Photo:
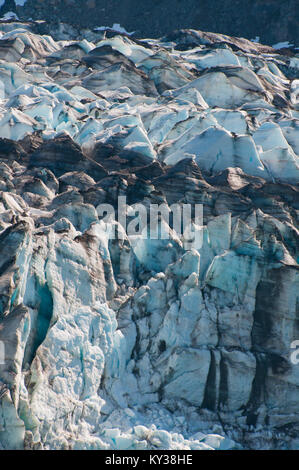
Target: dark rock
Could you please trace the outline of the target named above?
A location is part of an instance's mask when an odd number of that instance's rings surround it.
[[[80,172],[83,168],[89,175],[89,173],[97,180],[99,180],[107,175],[106,170],[98,163],[85,156],[82,152],[80,147],[69,136],[61,136],[44,143],[31,155],[29,165],[30,168],[39,167],[49,168],[58,177],[65,173],[76,170]]]

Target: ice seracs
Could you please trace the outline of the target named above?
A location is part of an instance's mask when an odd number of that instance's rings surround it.
[[[122,147],[126,147],[127,121],[121,119],[125,114],[140,115],[140,121],[131,137],[129,149],[134,148],[138,153],[160,160],[165,160],[164,149],[169,145],[180,157],[173,157],[167,160],[171,165],[188,154],[202,153],[201,160],[205,169],[211,171],[236,166],[255,176],[263,176],[269,180],[275,178],[286,181],[295,181],[298,164],[296,153],[296,135],[290,141],[283,139],[279,142],[273,133],[283,133],[284,121],[288,120],[292,127],[296,126],[296,80],[288,79],[288,62],[290,71],[296,58],[285,59],[273,49],[246,41],[219,35],[222,46],[208,46],[217,40],[217,35],[192,32],[199,45],[188,50],[180,51],[180,42],[174,42],[172,47],[163,42],[139,41],[125,35],[102,39],[95,43],[84,38],[56,41],[49,36],[38,35],[26,25],[11,26],[8,30],[4,22],[1,40],[2,62],[0,70],[4,87],[4,98],[9,99],[6,114],[13,107],[38,121],[38,125],[32,123],[31,131],[42,130],[45,139],[53,138],[63,132],[67,133],[84,148],[90,151],[98,140],[104,142],[110,139],[110,133],[103,133],[102,125],[113,115],[120,117],[119,124],[124,136]],[[229,162],[225,155],[218,157],[216,167],[206,151],[199,151],[200,147],[207,148],[211,145],[192,140],[193,134],[177,141],[174,148],[173,141],[196,124],[195,138],[211,126],[216,130],[213,140],[217,141],[223,130],[234,134],[228,139]],[[21,86],[35,86],[34,103],[26,103]],[[3,136],[14,139],[22,138],[27,130],[20,134],[5,128],[2,132]],[[265,148],[259,144],[259,136],[263,137],[267,128],[269,145]],[[164,123],[157,121],[157,131],[153,132],[153,125],[161,114],[162,106]],[[235,138],[241,143],[242,150],[233,149]],[[85,124],[88,115],[93,122],[87,128]],[[18,92],[18,99],[12,102],[12,94]],[[120,89],[125,90],[120,102]],[[291,104],[287,99],[291,90]],[[43,90],[50,92],[47,99]],[[173,115],[172,126],[169,112]],[[197,151],[190,150],[193,145]]]
[[[290,361],[290,344],[298,335],[298,101],[297,58],[294,51],[287,57],[275,49],[248,40],[186,29],[159,40],[139,40],[121,30],[103,34],[102,28],[76,36],[73,28],[63,25],[43,36],[40,23],[11,21],[0,23],[0,340],[5,346],[6,362],[0,365],[0,449],[172,449],[199,450],[249,448],[298,448],[298,367]],[[203,223],[192,223],[192,229],[202,237],[200,246],[186,248],[187,236],[176,231],[172,219],[159,221],[158,228],[170,233],[169,239],[143,237],[134,221],[136,205],[141,203],[147,214],[151,204],[164,204],[168,214],[172,204],[203,204]],[[126,197],[127,224],[105,219],[102,203],[113,207],[117,217],[119,196]],[[136,234],[127,230],[135,223]]]

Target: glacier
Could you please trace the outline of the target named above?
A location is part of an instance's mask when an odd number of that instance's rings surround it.
[[[294,51],[288,54],[249,40],[183,29],[169,38],[138,39],[120,27],[84,29],[79,37],[68,24],[47,30],[45,23],[0,20],[0,343],[5,348],[5,361],[0,363],[0,449],[180,449],[187,450],[270,449],[299,449],[299,367],[290,360],[292,342],[299,339],[299,245],[298,241],[299,179],[299,58]],[[111,204],[117,212],[117,198],[126,196],[129,205],[174,204],[203,204],[203,225],[193,227],[202,234],[202,247],[185,250],[184,237],[174,231],[169,221],[169,240],[129,237],[119,221],[104,220],[97,209],[100,204]],[[114,239],[109,235],[116,229],[121,236]]]

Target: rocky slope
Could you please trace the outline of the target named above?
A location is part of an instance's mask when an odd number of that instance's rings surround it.
[[[249,39],[259,37],[262,42],[270,45],[283,41],[288,41],[299,47],[298,39],[299,19],[297,0],[161,0],[52,0],[46,1],[40,0],[0,0],[3,4],[0,15],[7,11],[16,11],[21,18],[46,19],[50,23],[62,21],[71,23],[81,27],[101,26],[102,25],[111,26],[115,23],[119,23],[129,31],[136,31],[138,37],[159,37],[176,29],[185,28],[201,29],[207,31],[220,32],[230,35],[245,37]]]
[[[163,39],[142,41],[114,33],[105,38],[103,31],[84,31],[80,37],[74,29],[61,25],[52,31],[52,36],[42,34],[43,23],[1,22],[0,47],[0,340],[5,347],[5,360],[0,366],[0,443],[3,449],[157,449],[298,448],[299,367],[290,361],[291,343],[299,338],[298,165],[298,57],[281,55],[269,47],[222,35],[185,30]],[[203,224],[192,228],[202,234],[202,247],[186,250],[184,240],[171,226],[170,239],[145,239],[138,235],[130,238],[118,222],[101,219],[100,204],[111,204],[117,212],[119,196],[127,197],[127,204],[203,204]],[[122,236],[112,240],[109,234],[116,225]]]

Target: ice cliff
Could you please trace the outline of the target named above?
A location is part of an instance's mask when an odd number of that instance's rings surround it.
[[[71,26],[61,25],[49,35],[42,34],[42,23],[0,22],[0,341],[5,347],[5,359],[0,365],[0,449],[166,449],[299,448],[299,366],[290,361],[291,343],[299,338],[298,210],[299,150],[298,57],[242,39],[188,29],[158,40],[138,40],[131,36],[84,29],[79,37],[73,34]],[[118,222],[104,222],[96,209],[102,203],[117,206],[118,196],[126,196],[128,204],[203,204],[203,208],[202,243],[201,249],[185,250],[182,238],[172,230],[170,240],[129,238]],[[115,224],[123,236],[114,240],[108,237]]]

